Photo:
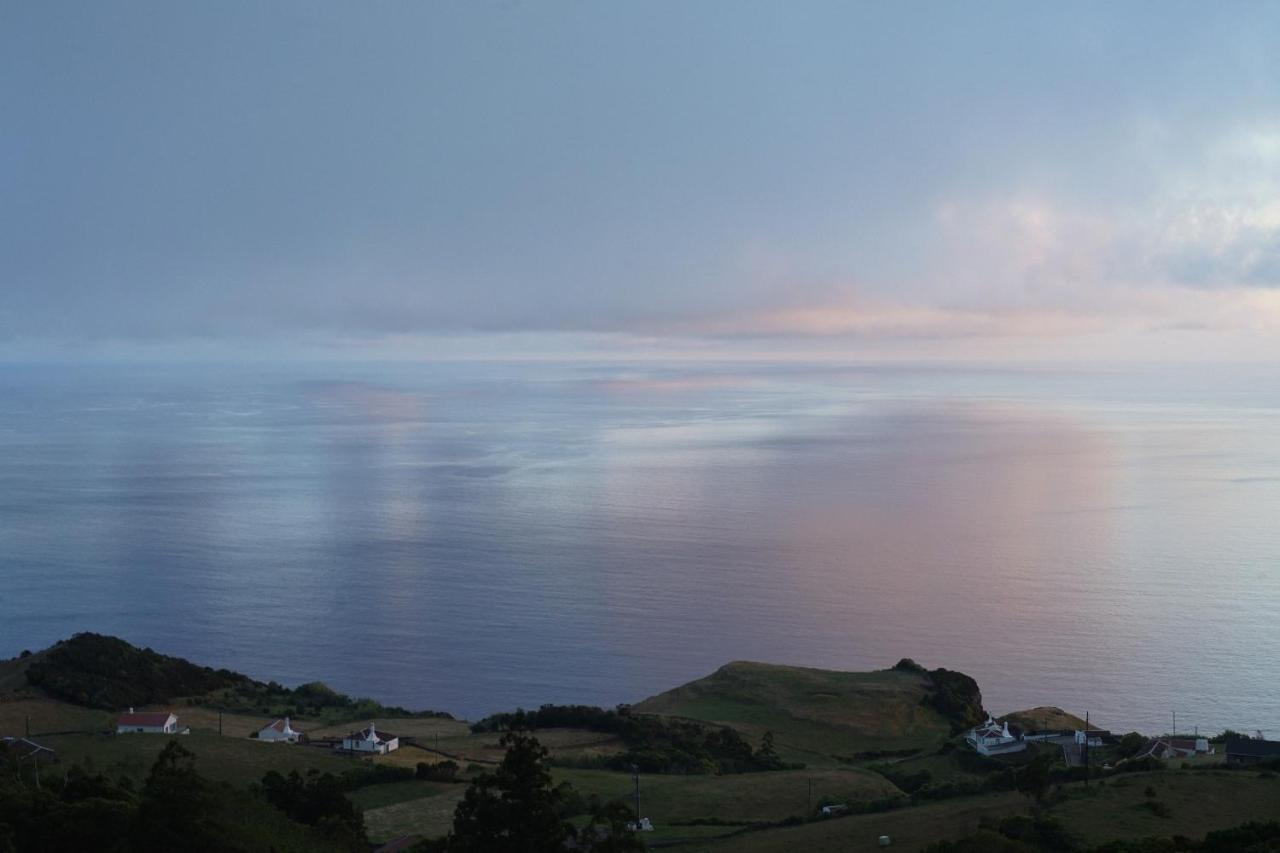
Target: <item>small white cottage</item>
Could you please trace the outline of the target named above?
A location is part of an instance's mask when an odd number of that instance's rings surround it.
[[[135,712],[131,707],[128,712],[120,715],[117,721],[117,734],[130,733],[142,733],[175,734],[178,730],[178,717],[171,712],[164,711],[156,712]]]
[[[983,755],[1005,754],[1024,750],[1027,746],[1022,739],[1010,732],[1007,722],[1003,724],[997,724],[989,715],[987,721],[983,724],[971,730],[966,737],[967,742],[978,752]]]
[[[267,742],[297,743],[303,732],[292,729],[289,718],[285,718],[278,720],[259,730],[257,736],[259,740]]]
[[[362,731],[354,732],[344,737],[341,749],[349,751],[382,754],[399,749],[399,737],[390,734],[377,732],[374,723],[371,722],[368,728]]]

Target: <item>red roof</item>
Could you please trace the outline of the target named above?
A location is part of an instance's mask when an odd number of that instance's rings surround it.
[[[171,712],[164,711],[160,712],[141,712],[121,714],[118,720],[118,726],[164,727],[168,722],[170,717],[173,716]]]

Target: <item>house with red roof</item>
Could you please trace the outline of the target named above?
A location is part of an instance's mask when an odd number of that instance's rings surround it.
[[[257,739],[267,742],[297,743],[303,733],[292,728],[288,717],[277,720],[258,731]]]
[[[346,751],[357,752],[368,752],[378,754],[383,754],[398,749],[400,744],[398,736],[376,730],[375,725],[371,722],[367,729],[351,733],[343,738],[342,749]]]
[[[143,733],[174,734],[178,733],[178,717],[170,711],[146,712],[136,712],[131,707],[128,712],[121,714],[117,720],[116,734],[131,733]]]

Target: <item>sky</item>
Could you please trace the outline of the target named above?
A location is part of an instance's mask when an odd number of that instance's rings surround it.
[[[0,359],[298,353],[305,357],[617,356],[1052,359],[1275,359],[1280,353],[1280,3],[598,2],[77,2],[0,0]]]

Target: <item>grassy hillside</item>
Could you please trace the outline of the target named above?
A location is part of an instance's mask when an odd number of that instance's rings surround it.
[[[1062,730],[1081,730],[1085,728],[1085,720],[1059,708],[1050,706],[1044,706],[1011,713],[998,718],[998,722],[1006,722],[1020,727],[1026,731],[1032,731],[1045,729]],[[1089,727],[1096,729],[1100,727],[1098,721],[1092,720]]]
[[[226,669],[215,669],[132,645],[118,638],[85,632],[78,634],[45,650],[0,663],[0,700],[34,693],[84,707],[116,711],[126,708],[184,703],[266,716],[312,717],[329,722],[361,720],[377,716],[450,718],[448,714],[384,706],[372,700],[351,698],[315,681],[292,689],[273,682],[264,683]]]
[[[920,670],[896,669],[865,673],[843,672],[737,661],[720,668],[714,673],[636,704],[634,711],[690,718],[731,726],[756,739],[773,730],[779,752],[787,759],[815,765],[828,764],[863,753],[933,748],[949,737],[953,723],[928,701],[935,691],[929,675]]]

